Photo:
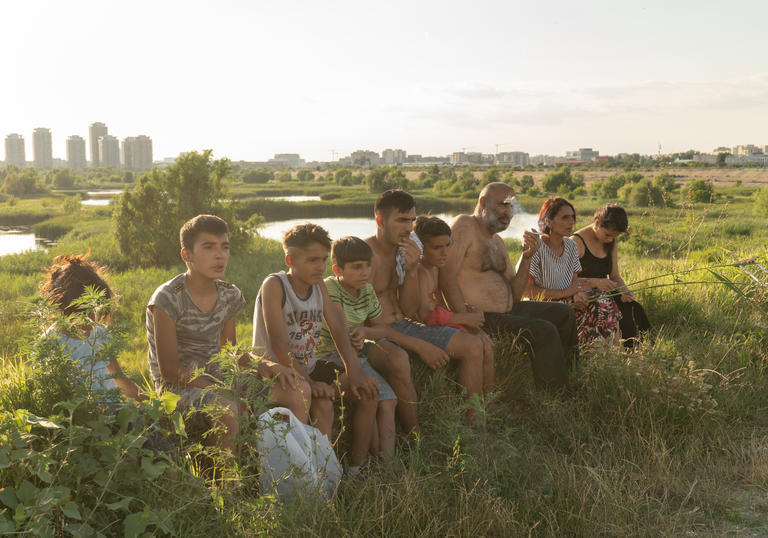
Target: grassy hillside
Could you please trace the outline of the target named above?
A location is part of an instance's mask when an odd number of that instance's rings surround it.
[[[419,364],[415,369],[424,432],[419,439],[400,439],[394,462],[373,465],[362,476],[344,481],[336,501],[327,507],[300,500],[280,506],[257,494],[248,456],[225,474],[229,479],[212,485],[202,478],[197,460],[183,457],[160,464],[139,455],[121,432],[115,437],[92,426],[71,426],[62,416],[52,419],[62,430],[30,423],[0,398],[0,532],[46,528],[62,536],[79,529],[115,535],[140,529],[149,533],[187,535],[340,535],[437,536],[754,535],[768,533],[768,450],[768,387],[768,299],[765,287],[750,284],[749,276],[735,268],[720,266],[755,254],[766,267],[768,236],[764,214],[755,214],[750,189],[720,188],[715,202],[675,208],[630,208],[631,233],[619,243],[623,279],[635,285],[655,327],[653,336],[633,353],[598,347],[586,352],[572,377],[573,394],[555,398],[533,390],[529,362],[506,341],[497,341],[498,393],[479,407],[480,425],[471,429],[462,425],[463,404],[451,370],[434,374]],[[57,252],[83,253],[90,248],[92,258],[112,266],[119,257],[106,217],[88,217],[64,235],[48,253],[38,251],[0,258],[0,350],[0,393],[4,395],[23,378],[34,376],[28,345],[41,330],[29,310],[43,269]],[[121,261],[109,279],[121,298],[115,321],[126,333],[118,361],[139,384],[147,378],[144,305],[154,289],[183,268],[131,269]],[[254,298],[265,275],[283,267],[278,243],[257,239],[250,254],[233,254],[226,277],[242,289],[249,303],[238,318],[238,337],[248,343]],[[583,196],[574,200],[582,226],[600,202]],[[87,463],[76,455],[93,453],[93,472],[77,471]],[[531,212],[542,199],[522,199]],[[741,296],[707,268],[745,292]],[[509,241],[510,254],[515,260],[520,248]],[[754,270],[767,283],[768,276]]]

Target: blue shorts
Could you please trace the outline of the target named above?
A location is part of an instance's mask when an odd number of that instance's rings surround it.
[[[460,331],[452,327],[436,325],[425,325],[419,322],[404,319],[395,323],[391,324],[392,328],[406,335],[414,337],[432,344],[441,349],[445,350],[449,342],[454,335]]]
[[[393,390],[386,380],[382,377],[380,373],[371,366],[367,357],[361,355],[358,358],[364,373],[373,377],[377,380],[380,388],[379,401],[390,400],[396,400],[397,398]],[[336,351],[317,357],[318,362],[323,361],[331,363],[343,372],[345,368],[340,356],[337,351]]]

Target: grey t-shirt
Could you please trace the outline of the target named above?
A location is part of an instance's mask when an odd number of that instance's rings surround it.
[[[186,288],[186,274],[181,274],[157,288],[150,300],[146,312],[146,324],[148,344],[148,360],[151,374],[154,380],[156,389],[162,391],[167,382],[161,377],[157,360],[153,313],[151,307],[161,308],[175,323],[179,362],[191,370],[203,368],[205,372],[215,377],[219,375],[218,363],[210,363],[210,359],[220,351],[220,335],[225,322],[233,318],[244,305],[245,301],[241,292],[236,286],[219,280],[215,281],[218,291],[218,300],[212,312],[202,312],[193,301]]]

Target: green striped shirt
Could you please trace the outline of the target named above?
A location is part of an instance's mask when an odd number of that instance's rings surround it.
[[[350,294],[341,284],[336,276],[329,276],[325,281],[329,296],[332,301],[341,305],[350,329],[364,325],[367,320],[372,320],[382,315],[382,307],[371,284],[367,283],[360,291],[357,298]],[[336,349],[326,323],[324,321],[320,337],[320,342],[315,351],[316,356],[332,352]]]

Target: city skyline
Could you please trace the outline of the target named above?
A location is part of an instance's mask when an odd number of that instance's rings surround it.
[[[331,161],[333,153],[348,154],[356,150],[401,147],[422,155],[449,154],[462,148],[479,152],[525,151],[534,154],[558,154],[581,147],[599,148],[604,155],[625,152],[655,154],[660,143],[664,152],[708,151],[717,146],[766,142],[768,119],[768,70],[765,66],[762,21],[768,17],[768,2],[743,1],[726,10],[713,3],[648,1],[641,5],[593,0],[577,4],[560,0],[522,4],[491,0],[475,2],[395,2],[380,6],[341,0],[330,5],[295,1],[280,3],[229,2],[215,6],[202,1],[118,4],[85,0],[70,4],[43,0],[5,4],[0,9],[3,20],[35,22],[35,39],[26,32],[26,24],[9,24],[0,35],[0,47],[7,51],[4,72],[11,83],[0,86],[0,133],[21,133],[30,141],[32,128],[44,126],[53,132],[54,155],[61,157],[67,135],[87,136],[88,123],[101,120],[115,133],[148,133],[154,140],[159,159],[206,148],[235,160],[266,160],[276,153],[296,152],[308,161]],[[72,69],[73,50],[92,71]]]

